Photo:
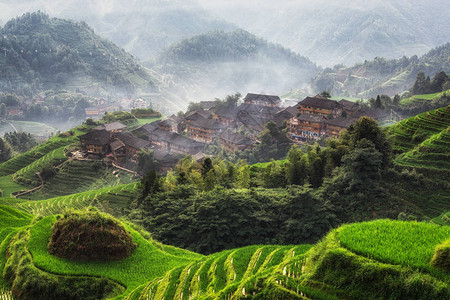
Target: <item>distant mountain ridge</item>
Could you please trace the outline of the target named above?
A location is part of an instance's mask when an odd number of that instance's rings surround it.
[[[54,88],[78,89],[90,93],[100,94],[109,90],[119,94],[131,94],[139,90],[152,91],[156,89],[154,80],[135,58],[112,43],[98,36],[86,23],[50,17],[46,14],[39,12],[25,14],[9,21],[0,30],[0,49],[4,55],[0,55],[0,87],[7,91],[21,91],[26,94],[35,91]]]
[[[171,87],[175,91],[185,99],[190,101],[209,100],[239,91],[243,93],[248,92],[260,92],[268,94],[280,94],[287,90],[301,87],[307,84],[311,77],[315,76],[321,70],[308,59],[280,46],[257,37],[243,30],[236,30],[232,32],[214,31],[187,39],[169,48],[147,65],[160,74]]]
[[[333,95],[366,98],[374,97],[379,94],[393,95],[402,93],[408,90],[413,84],[419,71],[424,71],[426,75],[432,77],[437,73],[443,71],[450,74],[450,42],[431,50],[419,58],[416,54],[409,58],[405,57],[398,59],[389,60],[381,57],[377,57],[373,60],[357,64],[352,67],[347,67],[338,65],[333,68],[326,68],[313,80],[311,88],[315,91],[328,91]]]
[[[218,13],[225,19],[252,33],[279,44],[309,58],[321,66],[332,66],[336,64],[344,64],[348,66],[367,60],[371,60],[376,56],[391,59],[404,56],[421,55],[433,48],[450,41],[450,8],[447,2],[442,0],[344,0],[334,1],[318,0],[314,1],[302,0],[291,1],[287,0],[245,1],[236,1],[230,0],[226,5],[217,3],[213,1],[199,0],[206,8],[213,12]]]

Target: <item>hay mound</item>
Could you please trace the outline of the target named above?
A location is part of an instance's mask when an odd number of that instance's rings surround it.
[[[132,237],[118,221],[109,216],[91,208],[90,210],[69,212],[52,225],[52,235],[48,247],[48,252],[56,256],[73,260],[90,261],[102,261],[119,260],[130,256],[137,245],[132,241]]]

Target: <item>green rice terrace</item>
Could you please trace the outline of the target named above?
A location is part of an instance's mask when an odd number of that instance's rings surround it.
[[[116,220],[130,235],[137,246],[129,257],[116,261],[81,261],[62,258],[49,254],[47,246],[53,231],[52,226],[62,215],[51,215],[31,220],[33,216],[9,206],[0,206],[1,228],[0,234],[1,246],[0,268],[4,277],[0,281],[5,299],[11,299],[13,293],[17,298],[48,299],[96,299],[103,298],[126,299],[239,299],[243,298],[276,299],[375,299],[383,298],[448,299],[450,295],[450,274],[448,269],[448,240],[450,236],[450,227],[427,223],[382,220],[346,225],[333,230],[316,245],[301,245],[283,246],[257,245],[227,250],[207,256],[161,244],[151,239],[148,233],[128,223]],[[446,259],[447,266],[438,260],[436,256]],[[447,249],[447,258],[441,254]]]
[[[396,163],[404,165],[444,170],[449,170],[449,149],[450,106],[423,113],[400,122],[388,129],[391,136],[391,140],[394,151],[399,154],[396,159]]]

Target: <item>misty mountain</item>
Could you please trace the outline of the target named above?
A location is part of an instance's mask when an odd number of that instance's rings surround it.
[[[301,88],[321,70],[308,59],[278,45],[270,43],[243,30],[237,30],[232,32],[215,31],[188,39],[167,49],[157,58],[147,65],[160,74],[164,78],[164,82],[173,93],[178,95],[184,102],[191,101],[209,100],[239,91],[243,93],[250,92],[273,94],[279,94],[291,89]]]
[[[147,60],[154,56],[164,49],[187,38],[214,30],[235,30],[236,26],[217,17],[204,9],[194,1],[188,0],[181,1],[177,0],[131,0],[127,1],[113,0],[100,0],[96,1],[86,0],[68,0],[62,1],[36,0],[0,1],[0,8],[2,12],[2,17],[7,16],[11,18],[22,13],[40,10],[44,10],[54,16],[73,19],[79,21],[85,21],[101,36],[110,40],[135,56],[143,60]]]
[[[117,93],[133,93],[139,91],[152,91],[156,89],[153,79],[135,58],[112,43],[100,37],[85,23],[50,17],[43,13],[27,13],[20,17],[8,21],[0,31],[0,48],[2,52],[0,56],[0,87],[4,90],[22,91],[23,94],[29,94],[35,91],[54,88],[78,89],[89,93],[100,94],[106,91]]]
[[[415,81],[418,71],[424,71],[426,75],[432,77],[438,72],[443,71],[450,74],[450,42],[444,45],[431,50],[427,53],[420,57],[415,55],[409,58],[405,57],[398,59],[390,60],[378,57],[373,60],[358,64],[349,68],[344,67],[337,65],[333,69],[327,68],[320,73],[313,81],[312,86],[312,91],[322,91],[327,90],[334,95],[369,98],[381,94],[393,95],[407,91]]]
[[[220,13],[222,17],[248,31],[272,42],[278,43],[302,55],[323,66],[332,66],[336,64],[345,64],[349,66],[365,60],[371,60],[375,57],[384,57],[390,59],[404,56],[421,55],[433,48],[450,41],[450,7],[447,1],[439,0],[348,0],[330,1],[320,0],[314,1],[302,0],[292,1],[288,0],[246,1],[230,0],[226,2],[199,0],[204,7],[215,13]]]

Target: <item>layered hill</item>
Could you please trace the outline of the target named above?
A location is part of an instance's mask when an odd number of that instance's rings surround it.
[[[148,65],[163,76],[165,82],[172,93],[190,101],[209,100],[239,91],[260,92],[271,94],[279,94],[287,90],[302,87],[307,83],[310,77],[318,73],[319,68],[308,59],[294,53],[287,49],[257,37],[243,30],[237,30],[232,32],[214,31],[185,40],[169,48]]]
[[[416,55],[409,57],[404,56],[398,59],[386,59],[382,57],[376,57],[375,59],[356,64],[351,67],[347,67],[340,65],[336,65],[333,69],[327,68],[316,77],[312,84],[313,90],[323,91],[324,90],[328,91],[333,95],[342,95],[360,98],[369,98],[379,94],[393,95],[397,93],[401,94],[409,89],[413,84],[419,71],[424,71],[426,75],[432,77],[437,73],[443,71],[450,74],[450,42],[433,49],[420,57]]]
[[[7,22],[0,30],[1,39],[0,46],[3,55],[0,55],[0,86],[3,90],[15,92],[20,91],[25,94],[34,91],[57,88],[77,89],[89,93],[98,95],[108,92],[113,92],[117,94],[144,91],[148,92],[155,91],[155,85],[154,80],[135,58],[112,43],[100,37],[84,22],[76,22],[64,19],[52,18],[41,12],[28,13]]]
[[[52,232],[52,224],[62,217],[54,215],[48,216],[30,224],[31,216],[11,207],[0,206],[1,220],[5,220],[5,228],[0,235],[2,242],[0,265],[3,276],[0,288],[12,283],[15,296],[39,298],[64,296],[68,299],[91,299],[100,298],[131,299],[239,299],[251,297],[262,299],[371,299],[387,298],[444,299],[450,297],[450,277],[445,265],[446,240],[450,234],[450,227],[424,223],[381,220],[371,222],[350,224],[333,230],[318,244],[289,246],[259,245],[227,250],[207,256],[160,244],[150,238],[146,232],[138,230],[129,224],[116,220],[129,233],[137,247],[129,257],[118,261],[95,261],[91,262],[62,259],[48,253],[47,244]],[[10,254],[5,258],[6,250]]]
[[[370,60],[377,56],[391,59],[404,56],[421,55],[430,49],[450,41],[450,23],[446,17],[450,11],[445,1],[437,0],[400,1],[390,0],[365,1],[361,0],[343,0],[332,2],[323,0],[315,1],[252,1],[228,1],[224,4],[213,1],[199,0],[207,8],[244,29],[252,33],[282,45],[308,57],[322,66],[331,66],[337,64],[344,64],[349,66],[365,60]]]

